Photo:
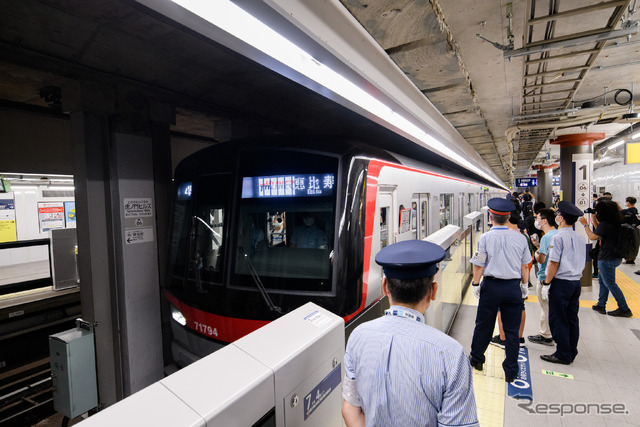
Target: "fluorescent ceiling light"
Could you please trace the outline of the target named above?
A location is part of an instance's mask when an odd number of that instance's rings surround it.
[[[355,84],[317,60],[293,43],[233,3],[227,0],[210,1],[200,0],[172,0],[172,1],[292,69],[307,77],[386,122],[413,137],[425,145],[493,182],[499,186],[503,185],[478,167],[396,112]]]
[[[68,191],[74,191],[76,187],[72,186],[50,186],[46,188],[49,190],[53,190]]]
[[[622,139],[608,147],[609,150],[612,150],[620,146],[626,142],[624,141],[626,140]]]

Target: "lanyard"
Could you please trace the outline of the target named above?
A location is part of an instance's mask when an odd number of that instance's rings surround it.
[[[390,316],[394,316],[403,317],[423,323],[424,323],[424,318],[423,320],[422,316],[416,315],[408,311],[400,309],[387,309],[389,310],[385,310],[385,315]]]

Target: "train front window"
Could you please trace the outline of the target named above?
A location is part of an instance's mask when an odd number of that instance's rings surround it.
[[[230,179],[229,175],[204,176],[199,182],[199,188],[194,215],[191,219],[191,234],[189,278],[195,281],[197,289],[203,291],[206,284],[222,284],[223,278],[225,228],[228,198],[228,190],[230,186]]]
[[[335,210],[335,175],[331,173],[317,174],[295,174],[271,177],[244,177],[243,188],[238,210],[238,227],[237,248],[234,266],[235,279],[231,283],[235,286],[255,289],[256,275],[268,290],[284,292],[292,291],[327,292],[332,291],[331,282]]]

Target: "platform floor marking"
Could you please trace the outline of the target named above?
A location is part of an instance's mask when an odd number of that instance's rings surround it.
[[[545,369],[541,370],[542,374],[547,375],[553,376],[570,379],[574,380],[574,376],[570,374],[567,374],[553,371],[543,370]]]
[[[17,292],[0,295],[0,300],[7,300],[21,296],[24,296],[31,295],[43,292],[52,290],[52,286],[48,286],[46,287],[33,289]]]
[[[482,427],[497,426],[502,426],[504,422],[504,409],[506,388],[506,384],[504,380],[504,373],[502,369],[502,361],[504,358],[504,351],[490,344],[485,354],[486,359],[483,371],[478,371],[472,368],[473,373],[474,389],[479,422]]]
[[[627,303],[633,314],[632,318],[640,318],[640,285],[617,268],[616,273],[616,280],[626,299]],[[613,299],[612,309],[617,308],[617,305]],[[613,298],[609,298],[608,305],[610,304],[609,302]]]

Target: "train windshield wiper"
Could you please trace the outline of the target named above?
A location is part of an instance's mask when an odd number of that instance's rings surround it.
[[[240,246],[239,249],[244,258],[247,262],[251,276],[259,291],[268,307],[271,312],[275,312],[281,314],[283,314],[280,307],[276,306],[271,299],[263,285],[255,268],[248,255],[242,246]]]

